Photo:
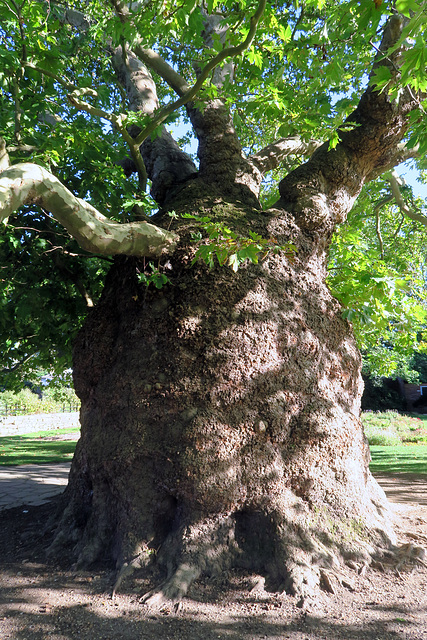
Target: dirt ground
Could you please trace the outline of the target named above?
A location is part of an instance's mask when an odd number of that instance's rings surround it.
[[[40,534],[55,505],[55,501],[40,507],[11,509],[0,513],[0,640],[7,640],[219,640],[324,640],[427,640],[427,562],[405,562],[413,547],[405,546],[401,563],[384,564],[359,575],[355,568],[347,568],[344,586],[336,580],[330,580],[333,593],[321,592],[317,600],[299,608],[294,597],[265,591],[261,577],[236,572],[224,577],[223,581],[205,579],[194,583],[178,612],[168,609],[155,613],[139,602],[139,596],[151,586],[136,576],[113,600],[110,595],[114,576],[107,570],[99,569],[92,572],[77,572],[45,562],[44,551],[49,542],[49,535]],[[384,477],[380,480],[395,504],[396,520],[401,544],[427,547],[427,477]]]

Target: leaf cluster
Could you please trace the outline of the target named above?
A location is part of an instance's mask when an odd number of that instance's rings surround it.
[[[380,210],[375,209],[388,193],[385,181],[378,181],[365,188],[347,221],[337,232],[331,247],[328,284],[345,308],[343,315],[353,326],[368,369],[373,375],[396,375],[413,354],[427,346],[425,342],[427,319],[427,287],[425,230],[421,225],[403,218],[392,202],[387,202]]]
[[[209,268],[213,268],[216,261],[220,266],[229,265],[235,273],[241,265],[248,261],[256,265],[260,260],[264,260],[270,253],[275,254],[283,251],[287,259],[293,261],[296,248],[291,242],[284,245],[278,245],[274,238],[267,239],[252,231],[246,236],[240,235],[227,226],[224,222],[214,221],[208,216],[199,217],[192,214],[182,214],[183,218],[197,219],[200,228],[207,235],[207,239],[198,246],[192,264],[201,259]],[[202,231],[192,232],[192,238],[194,242],[200,242],[203,238]]]

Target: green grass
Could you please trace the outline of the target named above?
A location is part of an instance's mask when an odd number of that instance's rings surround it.
[[[6,436],[0,437],[0,465],[7,466],[26,464],[41,464],[63,462],[71,461],[75,451],[76,441],[46,440],[43,438],[72,433],[78,433],[80,428],[65,428],[46,431],[42,431],[16,436]]]
[[[427,426],[427,416],[410,416],[400,415],[395,412],[363,414],[362,419],[369,438],[369,428],[373,434],[378,433],[390,432],[398,435],[397,444],[387,446],[370,444],[372,459],[370,467],[372,472],[397,473],[427,473],[427,445],[422,443],[423,434]],[[44,438],[71,433],[79,433],[79,428],[68,428],[42,431],[16,436],[6,436],[0,437],[0,465],[8,466],[23,464],[40,464],[70,461],[73,457],[76,445],[76,441],[46,440]],[[408,439],[416,437],[419,444],[402,444],[402,439]]]
[[[427,473],[427,445],[410,445],[388,446],[370,446],[372,458],[370,468],[372,472],[393,473]]]
[[[364,412],[361,419],[369,442],[372,458],[370,468],[372,472],[392,473],[427,473],[427,414],[400,414],[396,411],[388,411],[384,412]]]

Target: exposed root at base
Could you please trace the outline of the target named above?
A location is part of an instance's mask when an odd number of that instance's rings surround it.
[[[112,592],[112,598],[114,598],[121,585],[125,581],[133,574],[135,570],[143,568],[147,566],[150,560],[148,554],[141,554],[128,563],[124,562],[118,570]]]
[[[373,561],[372,566],[386,573],[386,568],[392,569],[399,573],[399,570],[407,565],[415,566],[417,563],[427,567],[427,563],[425,559],[427,554],[424,547],[415,545],[411,543],[406,543],[401,545],[395,546],[389,549],[380,549],[381,558]]]
[[[141,597],[140,602],[153,609],[160,610],[168,606],[173,607],[176,612],[181,599],[187,592],[192,582],[200,576],[201,571],[199,567],[186,563],[182,563],[177,569],[174,574],[157,588],[149,592]]]

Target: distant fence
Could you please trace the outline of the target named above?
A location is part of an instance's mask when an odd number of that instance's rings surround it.
[[[28,406],[21,404],[16,404],[0,403],[0,417],[16,416],[55,413],[70,413],[79,411],[80,407],[79,403],[65,402],[61,403],[53,403],[48,407],[44,406],[43,409],[35,410],[33,406]]]

